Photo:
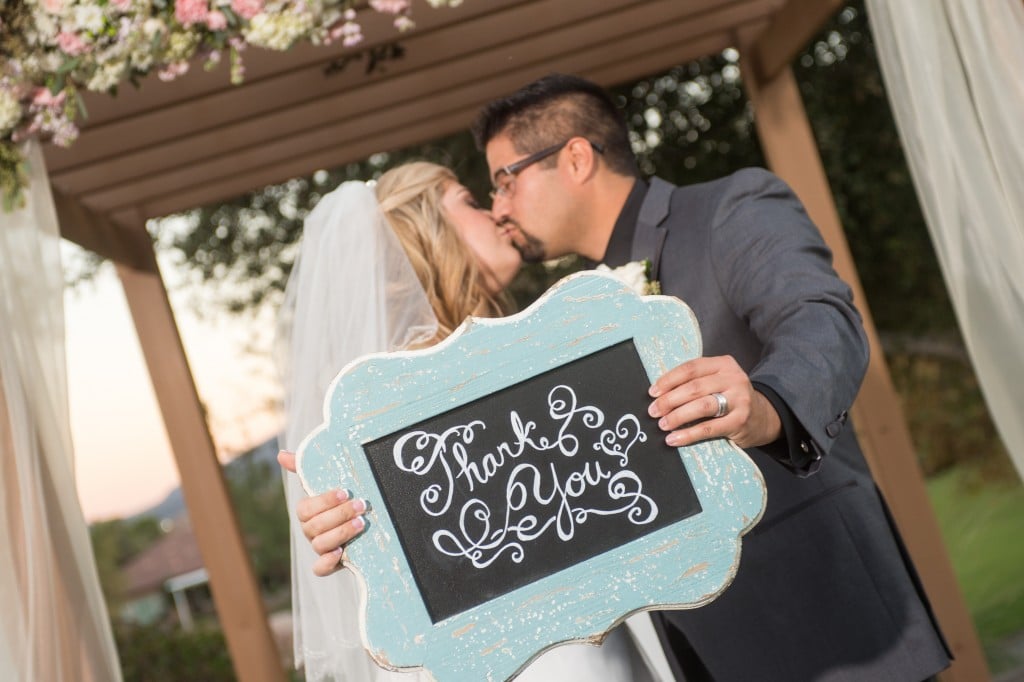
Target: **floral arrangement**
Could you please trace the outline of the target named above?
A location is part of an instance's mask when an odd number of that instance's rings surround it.
[[[197,59],[211,69],[227,57],[232,84],[244,79],[243,51],[250,46],[282,51],[303,40],[322,45],[338,41],[350,47],[364,38],[355,11],[356,0],[81,0],[24,0],[17,2],[0,1],[0,191],[6,211],[18,204],[28,176],[17,144],[33,136],[67,147],[79,134],[75,118],[87,116],[80,93],[84,90],[114,94],[124,82],[134,83],[154,72],[163,81],[184,75]],[[401,32],[412,27],[411,0],[369,0],[369,8],[394,17],[394,26]],[[434,7],[459,5],[462,0],[427,0]]]
[[[618,279],[640,295],[661,295],[660,281],[650,279],[651,267],[651,261],[646,259],[641,261],[633,261],[613,269],[601,263],[594,269],[599,272],[607,272]]]

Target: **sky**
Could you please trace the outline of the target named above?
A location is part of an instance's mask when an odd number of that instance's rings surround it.
[[[177,469],[121,285],[112,266],[106,264],[95,279],[68,289],[65,295],[66,343],[69,401],[78,491],[84,516],[89,522],[131,515],[161,501],[179,482]],[[252,336],[251,322],[221,315],[215,319],[200,319],[183,292],[172,286],[171,301],[200,395],[207,407],[212,433],[221,459],[225,461],[275,435],[280,423],[274,403],[277,393],[273,367],[268,357],[245,350]],[[163,265],[165,280],[175,282],[175,275]]]

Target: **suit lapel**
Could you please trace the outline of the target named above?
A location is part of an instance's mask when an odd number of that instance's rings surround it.
[[[651,181],[640,211],[633,240],[630,261],[651,260],[650,278],[654,280],[659,279],[660,259],[667,232],[664,222],[669,213],[671,194],[675,190],[675,186],[654,176]]]

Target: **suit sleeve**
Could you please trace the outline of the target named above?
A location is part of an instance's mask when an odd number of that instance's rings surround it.
[[[748,169],[735,174],[716,211],[711,236],[711,252],[719,287],[735,315],[744,320],[763,345],[762,355],[749,374],[752,383],[774,404],[783,422],[784,438],[764,449],[801,476],[814,472],[846,425],[848,411],[858,391],[867,367],[868,347],[860,316],[853,304],[851,289],[833,271],[831,253],[795,195],[779,178],[762,169]]]

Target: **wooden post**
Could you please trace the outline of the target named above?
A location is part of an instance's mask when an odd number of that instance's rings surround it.
[[[205,417],[148,235],[141,224],[130,232],[135,243],[127,246],[130,252],[149,256],[138,268],[120,264],[116,265],[136,328],[177,464],[192,527],[206,568],[213,597],[237,677],[241,682],[283,682],[285,677],[280,656],[271,632],[250,560],[244,544]]]
[[[872,356],[865,379],[851,413],[858,437],[875,478],[883,492],[918,571],[956,659],[942,679],[947,682],[978,682],[990,679],[982,649],[958,585],[927,492],[901,408],[847,242],[792,69],[785,68],[769,81],[757,82],[758,66],[743,60],[744,84],[755,111],[755,124],[769,166],[789,184],[802,201],[834,254],[834,266],[841,278],[850,285],[863,318]]]

